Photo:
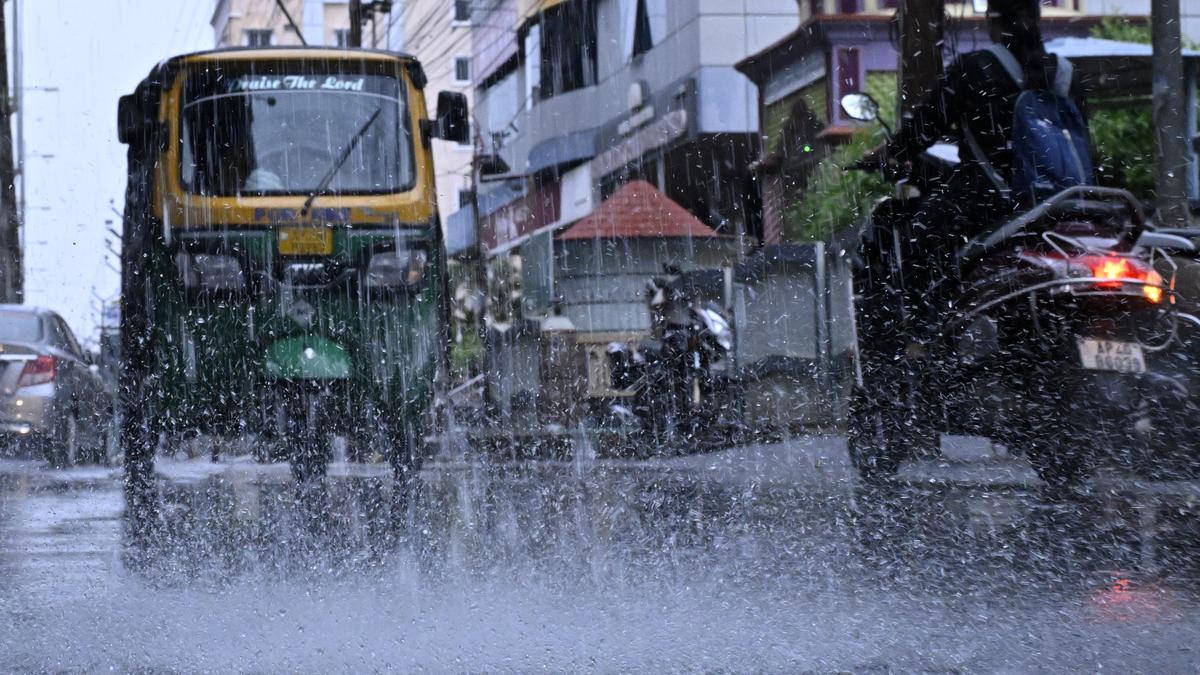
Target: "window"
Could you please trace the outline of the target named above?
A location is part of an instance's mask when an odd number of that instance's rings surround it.
[[[477,105],[477,109],[486,109],[487,114],[486,127],[495,134],[506,134],[514,131],[510,127],[519,113],[522,100],[520,93],[518,74],[515,70],[496,82],[482,92],[487,106]]]
[[[471,0],[453,0],[452,15],[452,22],[460,24],[468,24],[471,20]]]
[[[469,83],[471,80],[471,58],[467,56],[456,56],[454,62],[454,78],[457,83]]]
[[[334,37],[334,46],[344,48],[349,46],[349,36],[350,32],[349,29],[335,29],[333,33]]]
[[[622,49],[625,56],[631,58],[647,52],[664,40],[668,29],[668,0],[620,0],[620,19],[622,23]]]
[[[52,342],[54,345],[78,358],[82,358],[82,349],[67,325],[60,317],[54,316],[50,321],[52,329]]]
[[[247,29],[245,33],[246,46],[251,47],[263,47],[272,45],[273,30],[269,29]]]
[[[653,40],[651,29],[649,16],[645,0],[637,0],[636,5],[636,10],[632,54],[635,56],[649,51],[653,46]]]
[[[810,16],[816,16],[824,14],[824,0],[810,0]]]
[[[459,209],[471,207],[473,190],[466,188],[460,188],[458,191],[458,205]]]
[[[837,95],[836,100],[849,93],[856,93],[861,91],[861,78],[859,70],[860,60],[859,50],[855,48],[838,49],[836,59]]]
[[[597,80],[597,45],[596,4],[594,0],[584,0],[579,2],[561,4],[543,13],[541,25],[541,65],[540,98],[544,100],[563,93],[594,85]]]
[[[842,14],[856,14],[861,10],[859,0],[837,0],[838,12]]]
[[[525,104],[527,109],[531,109],[535,101],[541,98],[540,94],[542,74],[541,26],[535,23],[529,29],[524,41],[525,89]]]
[[[38,315],[21,311],[2,311],[0,315],[0,339],[21,342],[36,342],[42,340],[43,330],[42,320]]]

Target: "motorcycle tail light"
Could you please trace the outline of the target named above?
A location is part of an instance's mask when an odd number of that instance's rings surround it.
[[[18,387],[26,387],[44,384],[54,381],[56,374],[56,361],[53,356],[41,355],[34,359],[26,362],[18,380]]]
[[[1163,297],[1163,278],[1144,261],[1131,258],[1101,255],[1084,255],[1071,261],[1087,268],[1091,276],[1099,280],[1094,284],[1097,289],[1121,290],[1126,282],[1134,282],[1140,286],[1142,295],[1149,301],[1156,304],[1161,302]]]

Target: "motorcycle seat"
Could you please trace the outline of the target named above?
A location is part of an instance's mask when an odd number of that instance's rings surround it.
[[[972,239],[959,252],[959,262],[968,263],[977,260],[1013,239],[1022,236],[1039,235],[1058,222],[1071,219],[1098,220],[1123,229],[1122,235],[1132,244],[1146,227],[1137,199],[1125,190],[1092,186],[1075,186],[1062,191],[1034,207],[1017,214],[991,232]]]

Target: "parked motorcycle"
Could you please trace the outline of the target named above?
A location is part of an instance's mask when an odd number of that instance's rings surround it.
[[[621,343],[611,343],[608,349],[612,383],[615,389],[633,391],[631,412],[638,422],[641,431],[650,435],[655,447],[669,445],[673,439],[696,440],[698,435],[711,431],[718,419],[728,389],[725,374],[733,347],[733,331],[726,311],[716,303],[701,301],[690,291],[683,274],[667,277],[657,277],[647,284],[647,303],[651,321],[651,338],[633,348]]]
[[[934,149],[907,168],[859,164],[855,168],[882,172],[899,186],[896,195],[878,203],[849,247],[855,248],[854,300],[857,337],[857,379],[849,417],[849,450],[856,467],[866,480],[890,477],[905,459],[937,453],[941,432],[985,436],[1027,456],[1044,481],[1061,486],[1085,477],[1100,458],[1112,460],[1134,470],[1152,472],[1158,451],[1171,451],[1162,440],[1163,430],[1175,426],[1189,399],[1188,354],[1180,340],[1180,324],[1190,318],[1175,307],[1174,278],[1161,250],[1154,243],[1138,201],[1126,191],[1078,185],[1064,190],[941,256],[931,255],[929,236],[912,222],[925,196],[955,167],[953,154]],[[869,119],[875,103],[859,94],[845,109]]]

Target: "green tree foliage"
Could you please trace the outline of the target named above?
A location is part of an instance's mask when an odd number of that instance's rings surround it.
[[[796,241],[828,240],[834,233],[855,223],[867,215],[877,198],[888,194],[888,185],[877,172],[847,171],[842,167],[849,166],[882,140],[882,136],[874,130],[865,129],[855,132],[848,143],[837,148],[817,166],[804,196],[786,212],[787,238]]]
[[[1130,190],[1141,199],[1152,199],[1155,193],[1154,174],[1155,136],[1151,110],[1147,102],[1135,101],[1125,105],[1095,109],[1090,113],[1089,128],[1096,155],[1094,159],[1100,173],[1101,183]],[[1107,17],[1091,31],[1095,37],[1120,41],[1147,44],[1151,41],[1148,27],[1115,17]]]
[[[801,199],[786,210],[785,234],[790,240],[801,241],[828,240],[834,233],[854,224],[867,215],[878,198],[890,194],[889,186],[877,172],[848,171],[844,169],[885,139],[879,124],[857,130],[846,144],[837,147],[817,166]],[[866,90],[880,105],[881,118],[891,121],[895,119],[896,95],[896,81],[893,73],[873,73],[868,76]]]

